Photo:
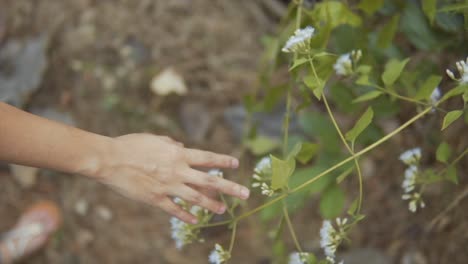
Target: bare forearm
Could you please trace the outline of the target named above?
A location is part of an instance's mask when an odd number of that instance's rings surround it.
[[[110,139],[106,137],[91,133],[30,114],[0,102],[0,160],[18,164],[52,169],[66,172],[83,174],[90,176],[95,172],[102,156],[103,157]]]

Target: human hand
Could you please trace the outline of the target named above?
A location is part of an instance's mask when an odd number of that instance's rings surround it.
[[[217,168],[238,168],[239,161],[231,156],[217,154],[210,152],[186,148],[180,143],[175,141],[168,137],[158,136],[147,134],[131,134],[112,139],[109,153],[105,153],[100,162],[94,176],[107,185],[112,187],[125,196],[152,205],[157,206],[185,222],[193,224],[197,221],[195,216],[184,210],[172,201],[172,197],[178,197],[186,201],[205,208],[215,213],[221,214],[225,212],[226,208],[224,204],[206,195],[210,189],[243,199],[247,199],[249,195],[249,189],[233,182],[220,178],[192,168],[190,166]]]

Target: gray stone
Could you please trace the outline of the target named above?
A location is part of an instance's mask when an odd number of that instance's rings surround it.
[[[180,115],[182,126],[187,136],[192,140],[196,142],[202,142],[205,138],[213,122],[213,116],[207,108],[203,104],[196,102],[188,102],[183,104],[181,108]]]
[[[11,104],[17,107],[22,107],[27,101],[30,95],[39,88],[45,71],[47,66],[47,62],[46,51],[47,41],[45,37],[38,37],[22,41],[16,40],[12,40],[6,43],[0,50],[0,100]]]
[[[282,132],[282,127],[285,110],[285,106],[281,106],[276,108],[269,113],[254,113],[252,119],[253,117],[253,121],[257,126],[257,130],[260,135],[262,135],[274,138],[281,138]],[[237,105],[232,107],[227,108],[224,113],[224,119],[231,129],[236,140],[240,141],[242,137],[247,113],[246,109],[241,105]],[[300,134],[301,130],[298,122],[294,115],[291,115],[290,121],[289,130],[291,134]]]
[[[355,249],[345,253],[338,257],[339,260],[343,259],[345,264],[360,264],[364,263],[381,264],[389,264],[393,263],[392,259],[381,251],[377,249],[373,248],[364,248],[360,249]]]

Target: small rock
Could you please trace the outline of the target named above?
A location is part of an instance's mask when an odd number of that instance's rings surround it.
[[[171,68],[167,68],[153,78],[150,84],[151,89],[156,95],[165,96],[174,93],[179,95],[183,95],[187,94],[187,88],[184,81],[183,77]]]
[[[11,173],[12,173],[14,179],[19,183],[22,188],[28,189],[32,187],[36,184],[37,180],[37,176],[39,169],[37,168],[19,165],[14,164],[10,164]]]
[[[196,102],[188,102],[183,104],[180,111],[180,115],[183,129],[188,137],[192,140],[196,142],[200,142],[204,140],[207,133],[208,133],[209,129],[213,122],[213,117],[211,113],[203,104]]]
[[[424,255],[419,251],[412,250],[407,252],[402,256],[401,263],[402,264],[427,264],[428,262]]]
[[[252,119],[253,117],[253,123],[257,124],[257,127],[259,135],[267,136],[273,138],[281,138],[282,132],[282,124],[284,116],[285,110],[285,105],[276,108],[272,111],[268,113],[254,113]],[[247,110],[241,105],[237,105],[232,107],[227,108],[224,113],[224,119],[231,129],[233,136],[238,141],[242,140],[244,126],[247,114]],[[292,115],[290,119],[289,130],[291,134],[301,134],[301,132],[298,121],[296,116]]]
[[[38,89],[42,81],[43,75],[47,66],[47,60],[46,53],[47,41],[43,36],[37,38],[29,39],[23,42],[16,40],[12,40],[6,43],[0,50],[0,100],[7,102],[17,107],[22,107],[28,100],[30,95]]]
[[[393,263],[392,259],[381,251],[377,249],[373,248],[364,248],[352,250],[341,255],[338,259],[343,259],[345,264],[360,264],[364,263],[381,264],[389,264]]]
[[[130,60],[132,64],[138,65],[141,64],[147,63],[149,62],[150,54],[151,53],[148,49],[142,42],[135,38],[129,38],[125,43],[121,49],[119,51],[120,55],[126,60]]]
[[[75,204],[74,208],[76,213],[81,216],[85,216],[87,213],[89,208],[89,204],[86,200],[82,199],[79,199]]]
[[[96,213],[98,217],[105,221],[111,221],[113,217],[113,212],[107,207],[100,205],[96,207]]]

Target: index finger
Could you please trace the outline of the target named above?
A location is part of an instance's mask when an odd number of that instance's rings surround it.
[[[189,165],[205,167],[231,168],[236,168],[240,165],[238,159],[228,155],[214,153],[212,152],[194,149],[190,149],[186,148],[185,151],[185,157]]]

